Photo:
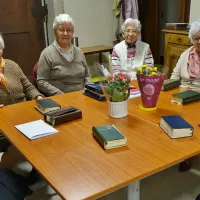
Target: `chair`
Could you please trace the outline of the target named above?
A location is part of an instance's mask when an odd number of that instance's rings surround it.
[[[94,83],[106,80],[108,78],[104,76],[100,76],[99,69],[98,68],[98,64],[94,64],[94,66],[96,69],[95,68],[96,73],[93,77],[92,75],[92,82]],[[106,67],[104,63],[104,65],[109,72],[112,72],[111,65],[111,56],[112,55],[108,54],[107,59],[108,63],[106,63]]]
[[[37,62],[34,66],[33,71],[33,84],[37,89],[37,82],[36,84],[37,78],[37,74],[38,64]]]

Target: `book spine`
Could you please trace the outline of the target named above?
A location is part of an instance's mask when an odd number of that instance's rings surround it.
[[[186,104],[198,101],[199,99],[200,101],[200,95],[197,96],[189,98],[183,99],[183,103],[181,104]]]
[[[93,129],[93,136],[104,149],[105,149],[105,145],[104,141],[100,135]]]

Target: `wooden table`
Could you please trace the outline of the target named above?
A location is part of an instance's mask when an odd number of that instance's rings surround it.
[[[138,117],[158,125],[160,122],[161,116],[168,115],[180,115],[194,127],[194,134],[191,138],[192,140],[200,142],[200,128],[198,125],[200,122],[200,113],[198,109],[200,108],[200,101],[191,103],[186,105],[179,105],[175,103],[171,103],[171,96],[176,93],[187,90],[188,89],[182,88],[177,88],[172,90],[166,91],[161,91],[161,93],[158,100],[157,106],[157,110],[152,112],[148,112],[140,110],[138,107],[141,102],[141,98],[137,98],[131,99],[129,101],[129,109],[133,110],[135,111],[135,115]],[[133,80],[132,85],[138,87],[137,82],[138,81],[134,81]]]
[[[99,62],[102,63],[102,53],[107,52],[108,52],[112,53],[113,47],[109,46],[102,45],[98,45],[96,46],[87,47],[81,48],[81,49],[85,55],[97,54],[98,52],[99,56]]]
[[[13,126],[39,119],[43,119],[42,115],[34,109],[35,101],[31,101],[12,105],[0,109],[0,127],[5,133],[10,140],[58,193],[64,199],[72,200],[87,199],[94,199],[116,190],[141,179],[160,171],[195,155],[199,154],[200,150],[200,144],[188,138],[173,140],[168,137],[157,125],[148,120],[150,114],[147,114],[146,119],[142,119],[143,114],[138,115],[140,111],[136,103],[139,102],[139,98],[130,100],[129,103],[129,116],[119,119],[113,119],[107,116],[108,109],[106,102],[99,102],[83,95],[82,92],[75,92],[52,97],[57,102],[64,106],[74,105],[83,111],[83,119],[65,124],[56,127],[59,131],[59,133],[32,141],[28,139]],[[128,139],[126,147],[104,151],[92,136],[92,125],[102,125],[104,124],[114,124]],[[161,113],[166,113],[161,100],[158,105],[162,107]],[[165,98],[165,93],[161,93],[161,98]],[[157,113],[154,120],[157,121],[157,117],[161,115]]]

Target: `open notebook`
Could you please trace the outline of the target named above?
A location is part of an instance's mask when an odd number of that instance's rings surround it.
[[[14,126],[27,137],[31,140],[33,140],[42,137],[57,133],[58,131],[54,128],[49,125],[42,120],[39,120],[35,121],[23,124],[18,125]]]

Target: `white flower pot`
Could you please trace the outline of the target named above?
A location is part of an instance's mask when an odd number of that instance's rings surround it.
[[[128,114],[128,100],[121,102],[109,102],[109,113],[108,113],[110,117],[115,118],[119,118],[126,117]]]

